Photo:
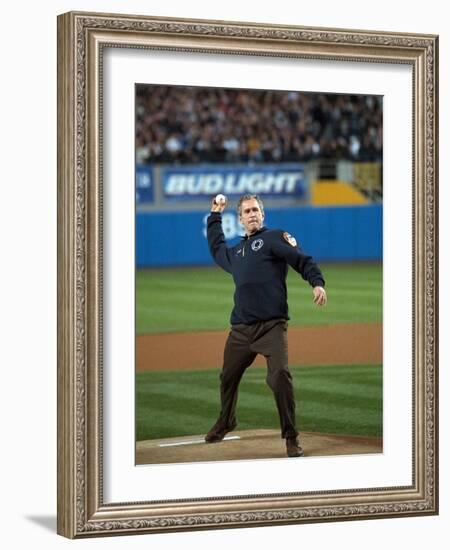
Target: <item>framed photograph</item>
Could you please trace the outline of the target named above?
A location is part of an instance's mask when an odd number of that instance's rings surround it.
[[[68,538],[438,514],[437,196],[438,37],[427,35],[71,12],[58,17],[58,533]],[[264,254],[266,270],[272,234],[303,259],[301,265],[289,256],[289,312],[260,318],[283,331],[289,318],[289,367],[293,379],[299,434],[295,445],[290,447],[275,383],[267,376],[261,357],[242,377],[237,405],[238,426],[213,424],[224,410],[222,356],[228,331],[256,326],[246,310],[233,308],[234,283],[216,255],[211,225],[220,220],[222,245],[239,257],[239,242],[247,243],[255,261]],[[272,295],[267,291],[253,307],[266,311]],[[271,353],[254,345],[251,352],[265,357],[271,374]],[[242,204],[257,210],[257,221],[246,220]],[[328,295],[327,307],[317,308],[316,302]],[[325,285],[326,295],[315,293]]]
[[[382,352],[382,163],[383,99],[382,95],[322,93],[282,90],[146,84],[136,84],[136,392],[136,464],[160,464],[286,457],[286,434],[297,429],[295,419],[297,413],[303,448],[289,450],[309,457],[382,453]],[[290,259],[289,277],[278,270],[285,256],[300,249],[314,254],[313,273],[319,268],[334,297],[326,309],[313,303],[311,289],[303,281],[296,256]],[[207,247],[217,236],[219,218],[209,217],[212,197],[223,195],[227,200],[219,217],[223,236],[234,259],[231,266],[221,261],[220,251]],[[235,327],[228,341],[229,322],[233,327],[241,322],[256,331],[258,338],[272,339],[268,346],[254,343],[249,351],[234,343],[240,329]],[[241,195],[257,202],[262,218],[252,223],[249,240],[237,208]],[[276,372],[284,367],[280,353],[284,346],[275,336],[289,332],[287,379],[275,385]],[[234,415],[233,429],[216,435],[214,426],[220,409],[220,416]],[[219,388],[218,368],[226,346],[227,360]],[[237,387],[232,373],[228,390],[227,373],[236,370],[238,378],[245,372]],[[224,395],[238,391],[238,405]],[[271,233],[270,227],[281,227],[288,231]],[[355,395],[347,392],[351,384],[358,388]],[[283,284],[288,287],[289,303],[283,292]],[[224,445],[204,445],[222,441]]]

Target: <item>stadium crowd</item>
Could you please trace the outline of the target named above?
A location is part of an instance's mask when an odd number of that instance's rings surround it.
[[[297,92],[190,87],[138,85],[136,95],[136,144],[137,162],[141,164],[151,163],[278,162],[306,161],[314,159],[343,159],[365,161],[380,161],[382,156],[382,100],[381,96],[325,94]]]

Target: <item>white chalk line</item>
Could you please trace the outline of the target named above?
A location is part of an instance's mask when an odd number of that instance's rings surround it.
[[[204,439],[199,439],[197,440],[192,440],[184,441],[169,443],[164,443],[157,445],[160,447],[170,447],[186,445],[193,445],[206,443]],[[241,436],[228,436],[223,439],[224,441],[233,440],[239,440]]]

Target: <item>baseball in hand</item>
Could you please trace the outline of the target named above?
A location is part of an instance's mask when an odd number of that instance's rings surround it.
[[[216,204],[221,205],[226,203],[226,199],[225,195],[221,194],[217,194],[219,195],[216,195],[215,200]]]

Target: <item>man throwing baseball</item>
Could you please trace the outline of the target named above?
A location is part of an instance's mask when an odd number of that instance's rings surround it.
[[[235,284],[234,307],[231,316],[231,330],[225,345],[223,366],[220,378],[221,411],[217,421],[205,437],[207,443],[221,442],[226,434],[236,427],[236,407],[239,383],[246,369],[251,365],[258,354],[264,355],[267,362],[267,382],[274,394],[281,424],[281,435],[286,441],[286,450],[289,457],[302,457],[304,453],[299,443],[295,419],[295,403],[292,380],[288,365],[287,330],[288,312],[286,280],[289,265],[299,273],[313,288],[313,302],[319,306],[325,305],[327,300],[323,275],[311,256],[306,255],[297,244],[295,238],[283,230],[263,227],[264,209],[261,199],[255,195],[245,195],[239,200],[238,209],[239,219],[245,230],[245,235],[239,244],[231,248],[227,247],[222,229],[222,215],[227,203],[225,197],[217,196],[212,202],[211,213],[207,221],[207,236],[211,254],[218,265],[232,275]]]

